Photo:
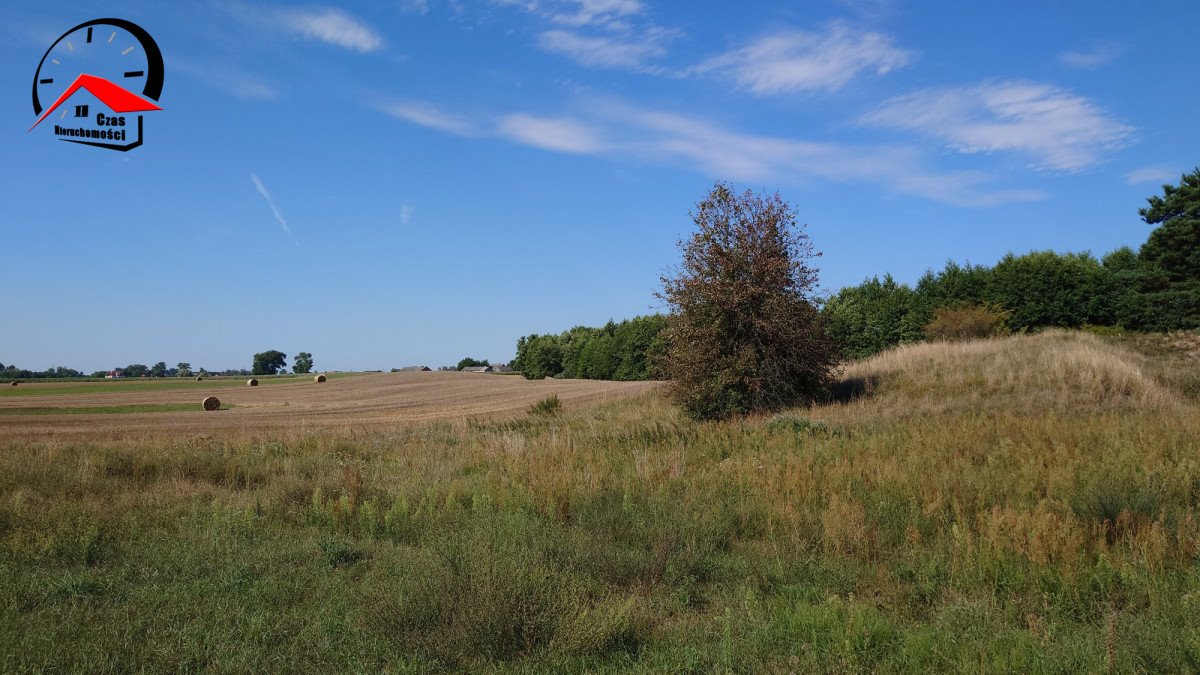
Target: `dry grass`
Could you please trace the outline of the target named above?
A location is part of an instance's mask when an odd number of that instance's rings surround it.
[[[490,379],[542,388],[511,390],[521,405],[492,420],[445,419],[368,431],[343,428],[290,436],[145,437],[109,443],[7,436],[0,444],[0,663],[10,670],[213,670],[646,672],[1185,672],[1200,669],[1200,576],[1196,564],[1200,551],[1200,407],[1154,376],[1155,358],[1091,336],[1054,333],[983,342],[905,348],[847,368],[847,375],[873,382],[860,398],[765,418],[701,424],[686,419],[654,392],[592,408],[577,403],[558,416],[526,416],[525,409],[554,390],[567,402],[572,382],[522,383],[515,378],[445,375],[430,384],[463,396]],[[393,375],[352,385],[371,392]],[[321,396],[352,386],[334,378]]]
[[[1108,409],[1141,410],[1159,409],[1175,405],[1181,397],[1153,376],[1149,358],[1098,336],[1080,332],[1052,330],[1033,335],[1018,335],[963,343],[929,342],[899,347],[844,368],[840,394],[843,399],[870,393],[873,409],[901,415],[953,411],[1057,412],[1064,414],[1085,414]]]

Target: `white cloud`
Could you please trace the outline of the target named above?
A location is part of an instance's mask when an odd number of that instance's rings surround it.
[[[566,56],[585,66],[594,67],[645,69],[648,61],[666,55],[666,49],[662,44],[674,34],[664,29],[652,28],[637,36],[629,35],[611,35],[587,36],[561,29],[545,31],[539,35],[538,44],[545,51]]]
[[[593,154],[601,151],[604,145],[593,129],[587,125],[575,120],[564,118],[535,117],[527,114],[512,114],[501,118],[497,127],[499,133],[513,141],[543,149],[576,154]]]
[[[638,0],[492,0],[497,4],[516,7],[536,15],[556,26],[538,34],[537,45],[544,51],[565,56],[587,67],[622,68],[645,72],[663,72],[662,68],[649,65],[651,61],[667,55],[666,43],[678,36],[681,32],[655,25],[645,17],[645,6]]]
[[[644,12],[645,6],[638,0],[494,0],[497,4],[518,7],[528,12],[536,13],[556,23],[575,27],[597,25],[620,27],[624,20]]]
[[[795,92],[836,91],[862,72],[871,71],[881,75],[906,65],[911,61],[911,53],[895,46],[891,38],[880,33],[856,30],[841,22],[832,22],[820,33],[797,31],[777,32],[760,37],[746,45],[711,59],[694,68],[692,72],[714,72],[730,77],[741,86],[757,94],[775,94]]]
[[[639,0],[569,0],[558,4],[564,6],[552,16],[552,20],[569,25],[578,26],[600,23],[609,23],[644,12],[644,7]]]
[[[1127,144],[1135,129],[1120,122],[1090,100],[1055,86],[1023,82],[1005,82],[958,88],[930,89],[892,99],[859,119],[865,125],[912,131],[945,141],[949,146],[963,153],[1014,151],[1033,156],[1042,166],[1065,171],[1076,171],[1099,162],[1103,152]]]
[[[472,123],[461,116],[445,112],[434,105],[424,101],[396,101],[379,106],[382,110],[393,117],[455,135],[468,137],[478,135],[479,131]]]
[[[291,239],[295,245],[299,246],[298,241],[294,238],[286,221],[274,202],[270,194],[260,179],[256,174],[251,173],[250,177],[257,191],[264,199],[272,212],[274,217],[287,235]]]
[[[402,225],[408,225],[411,221],[414,211],[412,206],[406,204],[402,206],[400,213],[400,221]]]
[[[338,9],[305,10],[299,9],[282,9],[277,12],[280,23],[289,30],[304,37],[321,41],[333,45],[365,53],[382,49],[384,42],[382,38],[373,28]]]
[[[981,171],[943,171],[927,167],[924,152],[913,146],[888,146],[811,141],[741,132],[702,118],[644,108],[608,100],[592,100],[586,107],[588,113],[578,117],[551,117],[517,113],[501,116],[490,134],[543,150],[573,154],[602,154],[614,158],[672,165],[722,178],[746,181],[765,180],[798,183],[819,180],[847,183],[860,182],[900,194],[908,194],[959,206],[984,207],[1045,198],[1039,190],[995,188],[995,177]]]
[[[1182,172],[1173,169],[1165,165],[1157,165],[1140,168],[1126,173],[1124,177],[1127,185],[1135,185],[1147,183],[1166,184],[1170,183],[1177,179]]]
[[[618,149],[650,159],[701,168],[712,174],[737,180],[779,180],[799,182],[816,179],[844,182],[867,181],[897,192],[962,206],[990,206],[1002,203],[1037,200],[1045,196],[1039,192],[1028,190],[998,190],[987,187],[992,177],[979,172],[940,172],[925,168],[919,151],[910,147],[852,145],[839,143],[815,142],[743,133],[727,129],[710,121],[677,114],[638,109],[620,104],[599,108],[614,124],[626,125],[627,139]]]
[[[1069,68],[1088,70],[1098,68],[1114,61],[1124,51],[1121,46],[1113,44],[1104,44],[1085,51],[1066,51],[1059,53],[1057,57],[1060,63]]]
[[[402,0],[400,3],[400,10],[405,13],[414,13],[423,15],[429,12],[428,0]]]

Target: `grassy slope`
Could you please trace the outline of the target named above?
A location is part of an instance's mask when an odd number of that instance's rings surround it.
[[[697,425],[654,396],[566,416],[484,424],[437,424],[385,434],[232,444],[212,439],[100,447],[0,441],[0,670],[58,669],[371,670],[433,669],[794,671],[829,670],[1195,670],[1200,668],[1200,526],[1198,514],[1200,406],[1175,386],[1193,361],[1162,354],[1080,334],[1053,333],[962,345],[919,345],[850,366],[843,391],[858,398],[774,418]]]

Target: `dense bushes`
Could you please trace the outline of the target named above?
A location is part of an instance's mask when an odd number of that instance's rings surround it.
[[[868,279],[858,286],[845,288],[826,303],[823,311],[830,334],[838,340],[847,355],[859,358],[871,355],[894,345],[917,341],[922,338],[922,328],[930,317],[928,302],[905,284],[897,284],[889,274],[882,282],[877,278]]]
[[[986,338],[1008,333],[1007,323],[1010,316],[1009,312],[979,305],[941,306],[935,310],[933,318],[923,329],[924,335],[928,340],[944,340],[948,341]]]
[[[557,335],[528,335],[518,339],[516,356],[511,365],[528,379],[541,379],[547,377],[616,380],[646,380],[655,377],[654,363],[655,356],[661,349],[660,334],[666,321],[660,314],[634,318],[617,323],[611,321],[601,328],[578,326]]]

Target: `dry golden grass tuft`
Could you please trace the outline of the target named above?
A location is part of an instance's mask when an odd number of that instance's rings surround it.
[[[838,394],[844,399],[868,395],[876,406],[914,414],[958,410],[1000,410],[1011,412],[1089,413],[1109,409],[1156,409],[1175,404],[1180,396],[1154,377],[1147,357],[1101,337],[1077,331],[1050,330],[1038,333],[960,343],[930,342],[903,346],[844,367]]]

